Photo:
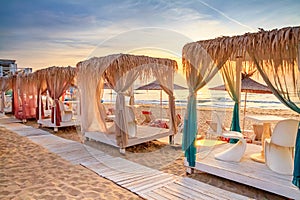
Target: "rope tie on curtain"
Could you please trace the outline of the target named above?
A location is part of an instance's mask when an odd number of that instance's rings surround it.
[[[193,97],[197,96],[197,92],[196,92],[193,90],[189,90],[189,94],[188,98],[189,100],[192,96]]]

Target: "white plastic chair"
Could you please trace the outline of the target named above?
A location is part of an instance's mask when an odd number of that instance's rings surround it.
[[[222,123],[220,118],[217,112],[214,111],[213,114],[213,119],[215,119],[216,126],[216,130],[215,131],[211,129],[209,132],[211,134],[216,134],[217,136],[221,136],[227,138],[238,139],[239,141],[231,147],[224,151],[215,155],[215,158],[219,160],[233,162],[239,162],[241,159],[246,149],[246,144],[247,144],[242,133],[234,131],[227,131],[222,128]]]
[[[292,175],[294,167],[294,150],[299,123],[299,121],[291,119],[280,121],[275,125],[271,138],[265,139],[265,146],[264,150],[265,158],[265,163],[271,170],[280,174],[288,175]]]

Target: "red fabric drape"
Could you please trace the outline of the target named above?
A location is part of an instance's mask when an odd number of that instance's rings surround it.
[[[68,67],[49,67],[46,72],[45,79],[47,84],[47,88],[50,96],[54,101],[56,107],[52,107],[51,118],[52,123],[54,123],[54,112],[55,114],[56,112],[55,118],[55,122],[56,126],[60,126],[61,120],[61,114],[59,104],[59,99],[62,95],[72,84],[76,75],[76,68]],[[55,112],[54,111],[55,108]]]
[[[15,117],[22,120],[25,119],[36,118],[37,97],[37,85],[33,74],[21,74],[16,77],[16,79],[13,90],[14,90],[14,113]]]

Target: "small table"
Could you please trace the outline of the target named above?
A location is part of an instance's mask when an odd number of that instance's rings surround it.
[[[263,163],[265,163],[264,150],[264,142],[266,138],[270,138],[271,136],[271,123],[276,123],[280,121],[287,119],[282,117],[271,115],[249,115],[244,117],[247,119],[253,120],[257,122],[263,123],[263,131],[261,141],[262,139],[262,151],[259,153],[253,154],[250,156],[252,160]]]

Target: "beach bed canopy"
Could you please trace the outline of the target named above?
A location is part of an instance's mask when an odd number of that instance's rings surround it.
[[[296,112],[300,113],[300,53],[300,27],[286,27],[288,28],[276,29],[269,31],[261,30],[255,33],[247,33],[243,35],[230,37],[221,37],[214,39],[195,42],[187,44],[183,47],[182,60],[190,93],[187,108],[187,113],[185,117],[183,143],[183,148],[190,166],[195,166],[195,156],[196,150],[194,144],[197,126],[196,105],[196,92],[210,81],[219,70],[221,70],[222,76],[229,93],[235,102],[231,130],[240,131],[239,124],[239,111],[240,93],[241,67],[245,65],[249,69],[257,68],[266,83],[276,97],[285,105]],[[295,162],[293,183],[300,188],[300,133],[298,133],[297,138],[295,154]]]
[[[51,122],[56,124],[54,125],[59,126],[60,126],[61,121],[62,121],[60,108],[59,103],[59,99],[67,89],[71,86],[76,84],[77,69],[73,67],[60,67],[55,66],[43,69],[42,69],[35,72],[36,77],[37,93],[39,95],[40,95],[47,90],[48,90],[50,96],[54,101],[54,105],[52,106],[51,115]]]
[[[15,117],[22,120],[28,120],[26,119],[36,118],[37,96],[37,88],[36,75],[33,73],[26,74],[22,73],[21,74],[15,75],[13,76],[13,80],[12,84],[13,88],[13,112]]]
[[[162,88],[169,96],[170,115],[171,119],[170,121],[172,130],[176,133],[175,112],[175,103],[173,93],[173,77],[174,71],[178,69],[176,61],[162,58],[155,58],[144,56],[139,56],[124,54],[116,54],[103,57],[96,57],[77,63],[78,73],[78,84],[81,95],[81,105],[82,109],[81,118],[81,127],[83,132],[107,132],[105,121],[100,113],[103,108],[101,105],[101,99],[103,95],[104,79],[117,94],[116,101],[116,118],[115,122],[116,126],[116,138],[118,146],[122,148],[125,148],[128,142],[127,117],[125,113],[125,95],[129,97],[132,93],[132,86],[135,80],[139,77],[143,79],[146,78],[155,77],[160,84]]]

